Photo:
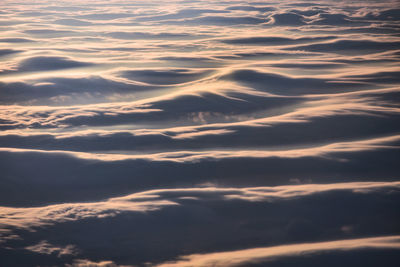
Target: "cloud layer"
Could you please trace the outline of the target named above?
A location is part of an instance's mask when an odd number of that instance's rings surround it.
[[[11,0],[3,3],[0,13],[0,172],[0,257],[7,266],[269,266],[395,266],[399,261],[399,197],[400,92],[399,73],[400,39],[398,3],[394,0],[337,2],[329,0],[313,1],[197,1],[91,1],[90,5],[73,1],[36,0],[34,5]]]

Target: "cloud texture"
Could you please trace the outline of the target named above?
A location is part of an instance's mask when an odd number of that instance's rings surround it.
[[[58,1],[39,0],[34,3],[6,0],[0,12],[0,188],[0,265],[13,266],[335,266],[396,266],[399,261],[400,159],[400,85],[399,81],[400,19],[397,1],[242,1],[181,0],[165,1],[92,1],[88,4],[68,0]]]

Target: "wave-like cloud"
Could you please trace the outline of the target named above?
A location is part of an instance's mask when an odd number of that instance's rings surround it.
[[[176,151],[144,154],[114,153],[96,153],[3,148],[0,154],[5,177],[11,177],[3,182],[1,201],[10,205],[23,205],[49,203],[57,203],[69,201],[86,201],[128,192],[175,186],[187,186],[208,183],[233,186],[245,186],[282,185],[296,181],[303,183],[312,181],[319,182],[335,182],[372,180],[389,181],[397,180],[399,168],[397,163],[398,153],[398,137],[389,137],[373,140],[339,143],[310,148],[287,150],[242,150]],[[30,198],[23,198],[28,193]],[[245,163],[247,168],[241,167]]]
[[[1,217],[0,222],[4,229],[17,228],[28,229],[32,229],[46,225],[71,221],[81,220],[93,217],[99,218],[113,216],[125,211],[136,212],[144,212],[155,211],[164,207],[164,206],[179,205],[176,201],[180,199],[189,199],[200,200],[203,198],[223,201],[238,200],[254,202],[262,201],[279,201],[287,199],[302,197],[314,194],[319,194],[331,191],[351,191],[354,193],[365,193],[365,194],[387,190],[392,188],[396,190],[400,189],[400,182],[355,182],[353,183],[319,184],[296,185],[268,187],[232,188],[218,188],[214,187],[194,188],[186,188],[151,190],[120,197],[112,198],[102,202],[84,203],[73,203],[59,204],[41,207],[21,208],[2,207],[0,213]]]
[[[0,14],[0,181],[0,259],[3,266],[155,266],[159,265],[276,266],[397,266],[399,261],[399,146],[400,142],[399,35],[399,9],[394,1],[357,1],[336,3],[330,0],[307,2],[286,0],[273,3],[262,1],[146,1],[94,0],[88,5],[82,2],[37,0],[33,6],[11,0],[3,2]]]
[[[199,266],[213,266],[217,267],[228,266],[247,266],[251,264],[267,262],[271,259],[274,260],[281,257],[292,257],[336,251],[362,250],[369,249],[400,249],[400,236],[387,236],[383,237],[378,237],[354,239],[333,241],[314,243],[309,243],[277,246],[275,247],[257,248],[227,252],[221,252],[206,254],[198,254],[183,256],[181,260],[176,262],[157,265],[158,267]]]
[[[260,250],[259,259],[268,255],[269,248],[282,244],[291,244],[320,241],[371,236],[382,236],[390,226],[390,220],[397,215],[396,208],[386,203],[394,203],[398,200],[399,182],[358,182],[354,183],[316,184],[270,187],[228,188],[215,187],[163,189],[146,191],[96,202],[76,203],[69,203],[27,208],[1,207],[2,240],[16,249],[20,247],[33,253],[40,254],[52,263],[54,255],[58,261],[68,262],[84,257],[89,249],[91,258],[97,262],[113,259],[118,264],[124,264],[124,255],[132,247],[137,248],[129,253],[129,263],[141,265],[152,260],[152,265],[169,260],[181,260],[183,248],[188,254],[206,252],[202,260],[208,260],[216,249],[229,251],[244,260],[242,250],[255,247],[268,247]],[[108,243],[99,242],[94,245],[89,239],[82,238],[82,232],[87,236],[96,235],[98,240],[109,240],[114,244],[113,248],[108,247]],[[382,214],[379,220],[371,221],[365,220],[370,213],[379,210]],[[158,251],[148,255],[145,251],[153,246],[156,239],[160,245]],[[348,249],[346,242],[341,245],[334,242],[335,249]],[[283,245],[287,252],[298,245]],[[342,205],[346,205],[348,213],[342,214]],[[297,253],[283,253],[279,256],[293,256]],[[53,232],[58,232],[58,240],[53,237]],[[295,218],[288,218],[289,213],[296,214]],[[208,239],[209,234],[214,236],[213,240]],[[256,236],[267,239],[252,239]],[[191,236],[191,242],[184,236]],[[192,246],[194,240],[198,246]],[[327,229],[330,234],[323,234]],[[169,243],[168,249],[163,245]],[[250,240],[243,244],[244,239]],[[332,200],[337,200],[334,206]],[[169,242],[173,237],[174,243]]]
[[[195,162],[199,160],[210,158],[216,159],[235,158],[254,158],[277,157],[289,158],[308,157],[317,157],[340,152],[353,152],[373,150],[379,148],[397,148],[397,143],[400,139],[399,135],[366,140],[337,143],[316,147],[288,150],[249,150],[227,151],[209,150],[204,152],[196,151],[179,151],[140,155],[136,155],[109,153],[88,153],[82,152],[60,151],[56,150],[52,151],[29,149],[7,148],[0,148],[0,151],[18,153],[27,153],[32,152],[54,154],[60,153],[73,156],[80,159],[107,161],[140,160],[161,161],[184,162]],[[389,143],[394,143],[394,145],[385,145]]]

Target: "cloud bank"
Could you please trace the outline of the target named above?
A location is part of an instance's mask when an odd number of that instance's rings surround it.
[[[400,94],[399,73],[400,39],[398,3],[394,0],[376,1],[278,1],[148,1],[94,0],[90,2],[37,0],[34,5],[12,0],[6,0],[0,12],[0,220],[0,258],[4,266],[280,266],[397,266],[399,261],[399,220]]]

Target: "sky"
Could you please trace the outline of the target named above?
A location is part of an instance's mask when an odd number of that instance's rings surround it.
[[[0,6],[0,266],[128,267],[182,267],[339,266],[398,266],[400,258],[400,1],[356,1],[178,0],[139,1],[123,0],[54,1],[48,0],[1,0]]]

